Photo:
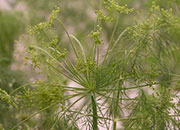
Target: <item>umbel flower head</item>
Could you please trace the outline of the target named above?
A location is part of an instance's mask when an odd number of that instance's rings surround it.
[[[176,97],[173,93],[177,90],[174,89],[179,80],[179,73],[177,59],[173,54],[179,52],[180,48],[175,41],[180,42],[178,37],[172,35],[174,29],[179,27],[179,17],[172,14],[172,11],[163,9],[153,4],[145,20],[129,26],[117,35],[112,34],[113,38],[107,47],[104,57],[101,57],[99,49],[103,44],[100,34],[104,30],[103,25],[99,20],[112,21],[111,16],[105,16],[100,10],[96,11],[97,16],[97,24],[94,30],[90,32],[89,37],[92,38],[93,44],[90,44],[89,53],[85,52],[83,44],[73,35],[69,33],[58,15],[59,9],[56,7],[51,16],[49,21],[35,26],[29,29],[32,40],[30,44],[29,51],[33,65],[40,68],[44,65],[46,65],[59,75],[72,82],[72,85],[61,82],[45,82],[35,83],[30,86],[31,89],[25,89],[20,97],[28,100],[24,100],[30,102],[33,107],[41,112],[53,108],[52,117],[54,122],[51,128],[55,128],[59,120],[65,120],[68,125],[74,128],[86,127],[88,129],[98,130],[102,126],[109,130],[111,122],[113,125],[113,129],[116,130],[119,122],[123,125],[124,129],[140,130],[153,129],[176,129],[180,127],[178,123],[179,107],[171,100]],[[62,48],[58,36],[47,32],[54,27],[48,25],[58,22],[63,28],[71,47],[66,49]],[[104,7],[110,11],[115,10],[120,13],[129,13],[134,10],[127,8],[127,5],[121,6],[114,0],[105,0]],[[133,90],[138,94],[134,97],[131,97],[130,94]],[[73,59],[70,55],[69,52],[74,54]],[[170,108],[174,113],[172,116],[170,113]],[[117,23],[119,19],[113,18]],[[147,89],[152,91],[152,93],[148,93]],[[179,30],[174,31],[179,34]],[[177,69],[176,73],[173,69]],[[124,112],[128,112],[127,116]],[[78,102],[81,104],[77,106]],[[113,29],[116,31],[116,27]]]

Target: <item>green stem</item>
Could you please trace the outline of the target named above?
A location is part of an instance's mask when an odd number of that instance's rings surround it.
[[[58,18],[57,19],[57,20],[62,26],[70,42],[72,48],[76,56],[77,58],[78,56],[78,54],[76,49],[71,39],[70,35],[62,21]]]
[[[117,124],[117,117],[119,104],[120,93],[121,89],[121,81],[119,81],[119,84],[117,93],[116,102],[114,110],[114,115],[113,126],[113,130],[116,130]]]
[[[98,121],[97,112],[97,108],[95,99],[93,95],[91,95],[92,106],[93,112],[93,130],[98,130]]]
[[[110,38],[110,39],[109,43],[108,41],[109,45],[108,50],[110,46],[111,46],[113,38],[117,28],[119,21],[119,15],[118,13],[117,18],[113,31],[112,34]]]
[[[113,43],[112,48],[109,43],[109,46],[106,52],[104,59],[105,62],[108,55],[108,53],[112,51],[116,46],[120,40],[127,30],[127,28],[122,32],[121,32],[114,44]]]

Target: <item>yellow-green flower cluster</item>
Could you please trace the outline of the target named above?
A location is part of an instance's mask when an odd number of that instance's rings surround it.
[[[28,29],[28,34],[34,38],[35,38],[35,44],[36,42],[41,46],[36,46],[42,51],[44,51],[44,53],[49,53],[50,50],[51,55],[55,56],[55,58],[64,58],[66,54],[67,51],[63,51],[62,53],[58,50],[57,49],[58,37],[56,36],[49,36],[45,37],[44,35],[49,35],[48,31],[51,27],[52,28],[53,23],[57,18],[59,11],[60,13],[60,8],[56,6],[55,6],[54,10],[53,10],[51,15],[48,21],[46,22],[42,22],[32,27],[29,26]],[[39,56],[43,56],[35,50],[38,48],[34,48],[32,45],[30,48],[29,46],[29,54],[31,57],[32,65],[34,69],[36,68],[40,68],[40,60]],[[25,57],[25,60],[29,60],[30,59],[29,57]],[[42,47],[43,46],[47,49],[43,49]],[[41,45],[39,44],[42,43]],[[48,38],[48,42],[47,40]]]
[[[144,21],[138,24],[136,24],[130,28],[128,28],[129,35],[135,40],[135,39],[139,39],[144,40],[142,39],[147,39],[151,41],[154,34],[158,33],[163,30],[169,31],[167,30],[170,29],[176,26],[177,27],[179,27],[175,25],[178,25],[176,21],[179,21],[176,17],[172,15],[172,9],[166,10],[162,8],[161,8],[153,3],[152,8],[151,6],[149,17]]]
[[[100,34],[102,30],[102,26],[101,28],[100,25],[97,25],[97,30],[95,31],[91,31],[91,32],[88,36],[93,39],[95,44],[99,45],[103,44],[101,37],[100,39]]]
[[[120,13],[124,13],[127,14],[133,12],[134,9],[132,8],[128,8],[127,5],[122,6],[118,4],[115,0],[104,0],[105,8],[109,10],[110,10],[114,9]]]
[[[66,50],[68,49],[66,49],[59,51],[56,49],[52,50],[50,50],[51,55],[58,60],[59,60],[66,57],[68,51]]]
[[[151,5],[150,11],[152,12],[156,10],[156,11],[160,11],[160,6],[158,4],[157,6],[155,2],[152,2],[152,7]]]
[[[131,37],[131,38],[135,40],[136,39],[142,40],[145,39],[149,39],[150,40],[151,39],[152,27],[150,24],[147,24],[151,21],[148,20],[144,23],[143,23],[136,25],[136,24],[130,28],[128,28],[128,33]]]
[[[57,45],[58,41],[58,37],[57,36],[53,36],[51,42],[49,43],[50,47],[49,48],[51,55],[55,57],[56,59],[60,59],[65,58],[65,57],[67,53],[67,49],[61,50]]]
[[[103,15],[103,12],[100,10],[96,10],[95,13],[97,14],[97,18],[102,20],[112,22],[114,19],[112,17]]]
[[[50,47],[56,48],[57,46],[58,41],[58,37],[57,36],[53,36],[50,43],[49,42]]]
[[[51,28],[53,24],[53,23],[57,18],[59,11],[60,13],[60,8],[56,6],[55,6],[54,10],[53,10],[51,15],[48,21],[46,22],[42,22],[38,24],[33,27],[29,26],[27,32],[28,30],[28,34],[31,35],[35,34],[39,35],[41,30],[46,29],[47,30]]]
[[[93,71],[93,69],[94,69],[96,65],[96,61],[92,59],[92,57],[87,58],[86,61],[87,59],[86,63],[85,63],[83,58],[80,57],[76,59],[76,68],[81,72]]]
[[[6,91],[5,91],[0,88],[0,99],[5,101],[10,104],[11,102],[11,98]]]
[[[96,65],[96,61],[91,58],[93,57],[89,57],[88,59],[87,57],[87,64],[86,62],[87,66],[86,64],[88,70],[92,71],[95,67]]]
[[[35,48],[31,46],[29,48],[29,54],[31,57],[32,64],[31,65],[33,66],[33,70],[34,69],[38,68],[39,70],[40,66],[39,60],[35,51]],[[30,58],[26,57],[24,58],[28,60]]]
[[[152,15],[151,19],[152,23],[150,23],[154,25],[152,26],[154,26],[158,29],[162,27],[169,27],[173,24],[174,20],[175,17],[174,17],[172,13],[172,9],[171,8],[166,10],[164,8],[160,8],[160,6],[156,5],[154,1],[151,8],[150,7],[150,12],[154,14]]]
[[[53,22],[53,21],[57,19],[57,16],[60,11],[60,8],[57,6],[56,5],[54,10],[53,10],[49,20],[47,23],[47,27],[50,28],[52,26]]]
[[[14,102],[11,96],[4,90],[3,91],[0,87],[0,100],[2,100],[6,102],[10,105],[12,105],[17,108],[17,106]]]
[[[35,106],[39,108],[40,109],[47,107],[54,104],[62,104],[63,102],[64,95],[63,92],[63,88],[59,85],[57,85],[46,83],[42,81],[36,81],[36,86],[31,89],[31,90],[27,88],[25,90],[24,88],[23,96],[19,96],[19,100],[23,100],[26,103],[28,103],[24,105],[27,106]]]

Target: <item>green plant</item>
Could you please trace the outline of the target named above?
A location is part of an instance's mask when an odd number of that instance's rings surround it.
[[[14,48],[14,41],[22,30],[23,26],[22,17],[22,13],[20,12],[14,12],[14,13],[6,11],[0,11],[0,29],[1,27],[0,34],[0,64],[6,67],[11,64]]]
[[[26,79],[24,77],[26,76],[21,72],[19,71],[11,70],[10,66],[13,60],[14,45],[15,41],[14,41],[22,31],[24,25],[22,21],[22,13],[17,11],[13,12],[7,11],[0,11],[0,112],[1,110],[0,117],[0,129],[9,129],[13,126],[18,122],[16,117],[17,111],[16,112],[17,105],[15,102],[14,97],[9,96],[9,93],[12,91],[25,83]]]
[[[52,123],[46,129],[59,129],[59,126],[68,126],[61,129],[84,129],[82,128],[97,130],[103,127],[109,130],[112,122],[112,130],[118,129],[117,124],[121,122],[124,130],[140,130],[153,129],[157,130],[172,129],[180,129],[179,120],[179,98],[176,94],[180,79],[179,70],[179,58],[180,52],[179,40],[180,18],[172,13],[172,9],[164,9],[154,3],[151,8],[147,11],[147,15],[142,19],[138,19],[134,24],[129,26],[117,36],[113,35],[118,31],[115,23],[111,38],[107,45],[104,56],[101,56],[100,49],[105,43],[101,37],[101,33],[103,30],[102,21],[109,22],[119,20],[111,16],[107,16],[100,10],[95,11],[97,15],[97,22],[94,30],[90,32],[89,36],[93,41],[89,44],[90,48],[88,52],[85,51],[82,43],[74,35],[69,34],[62,21],[61,16],[58,15],[60,10],[59,7],[55,7],[48,21],[40,23],[33,27],[28,27],[28,32],[31,40],[28,49],[29,55],[25,58],[31,60],[34,67],[40,69],[45,64],[52,68],[60,75],[75,83],[76,84],[71,86],[61,83],[59,84],[45,81],[41,81],[16,89],[11,95],[23,87],[23,92],[18,96],[19,102],[23,105],[28,104],[28,108],[32,107],[37,111],[26,118],[12,128],[12,130],[21,125],[39,113],[50,110]],[[134,10],[126,6],[119,5],[115,0],[104,0],[103,7],[110,13],[114,11],[127,14]],[[51,30],[55,24],[60,24],[64,30],[72,49],[66,49],[61,47],[61,43],[57,36]],[[133,89],[137,93],[133,97],[129,96]],[[61,120],[65,120],[65,124],[60,124]],[[178,103],[173,102],[172,99],[176,99]],[[32,129],[37,126],[35,125]]]

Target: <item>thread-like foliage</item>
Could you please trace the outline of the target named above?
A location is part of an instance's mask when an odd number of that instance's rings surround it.
[[[25,58],[31,60],[34,67],[40,69],[45,64],[54,69],[57,73],[75,84],[75,85],[60,84],[48,82],[37,82],[24,87],[23,91],[19,96],[19,102],[23,104],[27,103],[37,111],[26,118],[11,129],[14,129],[36,115],[40,113],[40,118],[43,118],[42,113],[50,110],[53,123],[51,125],[50,129],[58,129],[62,120],[67,121],[62,126],[68,125],[67,129],[71,128],[78,129],[84,129],[82,128],[97,130],[103,127],[110,130],[112,124],[114,130],[118,129],[118,123],[122,124],[123,129],[128,130],[135,129],[139,130],[154,129],[179,129],[179,104],[172,100],[180,101],[176,94],[179,86],[179,61],[177,57],[179,57],[180,48],[179,44],[180,40],[178,36],[180,34],[179,29],[179,24],[180,18],[173,14],[173,9],[164,9],[152,2],[152,7],[147,11],[147,15],[141,20],[137,20],[134,24],[129,26],[117,36],[112,33],[111,40],[106,44],[102,37],[103,27],[102,22],[118,22],[118,18],[111,16],[107,16],[100,10],[96,10],[97,20],[94,30],[90,32],[89,36],[92,40],[90,47],[89,52],[85,52],[83,45],[76,37],[68,32],[62,21],[59,7],[55,7],[48,21],[36,25],[27,29],[31,39],[28,49],[29,55]],[[116,0],[105,0],[103,4],[104,10],[110,13],[116,11],[118,15],[132,13],[134,10],[126,5],[120,5]],[[57,35],[52,33],[51,28],[53,28],[54,24],[58,24],[62,26],[72,49],[63,48]],[[107,49],[104,56],[100,56],[100,49],[103,45],[107,45]],[[114,32],[117,32],[117,26],[114,26]],[[132,91],[136,93],[131,97]],[[75,55],[71,58],[72,53]]]

